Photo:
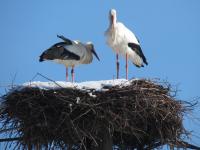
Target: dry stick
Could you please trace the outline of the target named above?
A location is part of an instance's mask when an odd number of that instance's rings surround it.
[[[196,146],[183,141],[182,142],[186,147],[187,148],[193,149],[200,150],[200,147],[198,147]]]
[[[90,132],[89,133],[90,136],[94,142],[97,147],[98,145],[98,144],[94,137],[92,136]]]
[[[81,139],[76,127],[75,126],[69,115],[67,115],[69,118],[70,122],[75,130],[75,131],[78,136],[79,140],[80,140],[82,145],[83,145],[84,149],[87,150],[87,149],[84,143],[83,144],[83,140]]]
[[[90,132],[89,131],[89,135],[87,134],[82,130],[79,131],[82,132],[85,136],[90,137],[91,137],[96,146],[98,146],[98,144],[94,137],[92,136]],[[87,147],[86,146],[86,148],[87,148]]]
[[[50,81],[51,81],[61,88],[64,88],[55,81],[45,76],[40,73],[37,73],[32,80],[38,76],[36,75],[38,75]]]
[[[91,111],[91,109],[88,110],[75,118],[75,119],[72,120],[73,122],[77,120]]]
[[[2,133],[15,130],[18,128],[10,128],[8,129],[4,129],[0,130],[0,133]]]
[[[21,137],[17,137],[15,138],[8,138],[0,139],[0,142],[6,142],[19,141],[23,139]]]
[[[144,149],[144,150],[148,150],[158,148],[158,147],[166,144],[159,142],[158,142],[156,143],[155,143],[145,148]]]
[[[18,147],[20,147],[20,143],[18,141],[17,143],[14,147],[13,150],[17,149],[17,150],[21,149]]]
[[[17,73],[18,72],[16,72],[13,79],[12,80],[12,85],[11,83],[12,87],[11,85],[12,89],[14,87],[14,83],[16,79]]]
[[[169,141],[172,145],[173,146],[179,148],[187,148],[191,149],[200,150],[200,147],[190,144],[184,141],[180,141],[172,142],[174,141]],[[163,143],[163,145],[164,145],[164,144]]]

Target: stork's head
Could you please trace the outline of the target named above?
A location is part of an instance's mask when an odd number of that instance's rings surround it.
[[[109,19],[111,24],[114,24],[116,21],[116,14],[117,16],[116,11],[115,9],[111,9],[109,13]]]
[[[92,42],[87,42],[86,44],[86,48],[94,54],[96,58],[100,61],[100,60],[94,48],[94,46]]]

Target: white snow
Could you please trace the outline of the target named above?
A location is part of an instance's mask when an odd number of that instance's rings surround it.
[[[36,87],[42,89],[50,90],[50,89],[67,88],[74,88],[82,90],[88,90],[88,92],[92,90],[99,91],[101,91],[106,90],[112,87],[117,85],[122,86],[126,86],[130,84],[130,81],[129,81],[125,79],[114,79],[112,80],[106,80],[94,81],[78,82],[80,83],[75,82],[75,83],[63,81],[47,82],[35,81],[24,83],[21,87],[21,88],[28,87]]]

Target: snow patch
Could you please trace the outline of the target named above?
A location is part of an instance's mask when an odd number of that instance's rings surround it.
[[[114,86],[128,86],[134,80],[139,80],[137,79],[128,80],[124,79],[112,79],[114,80],[109,80],[91,81],[79,82],[71,83],[73,82],[59,81],[47,81],[49,82],[33,81],[27,82],[14,88],[10,90],[8,94],[10,94],[15,91],[20,91],[27,87],[43,89],[44,90],[54,90],[62,88],[65,88],[78,89],[87,93],[88,93],[88,95],[94,98],[96,98],[96,96],[94,93],[98,91],[98,92],[107,91]],[[78,96],[75,102],[80,103],[81,100]],[[56,94],[56,91],[54,91],[54,94]]]
[[[63,81],[47,82],[36,81],[28,82],[23,84],[22,87],[33,87],[48,90],[52,89],[67,88],[74,88],[86,91],[88,91],[88,92],[93,90],[96,91],[100,91],[104,90],[109,89],[114,86],[126,86],[130,84],[130,81],[129,81],[125,79],[116,79],[112,80],[108,80],[92,81],[81,82],[79,83],[75,82],[75,83]],[[96,95],[91,95],[94,96]]]

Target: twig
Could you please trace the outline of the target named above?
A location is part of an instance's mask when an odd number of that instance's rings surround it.
[[[6,142],[19,141],[23,139],[21,137],[17,137],[15,138],[8,138],[0,139],[0,142]]]
[[[45,76],[40,73],[37,73],[32,79],[32,80],[36,78],[38,75],[50,81],[51,81],[57,85],[58,87],[62,88],[64,88],[55,81]]]

